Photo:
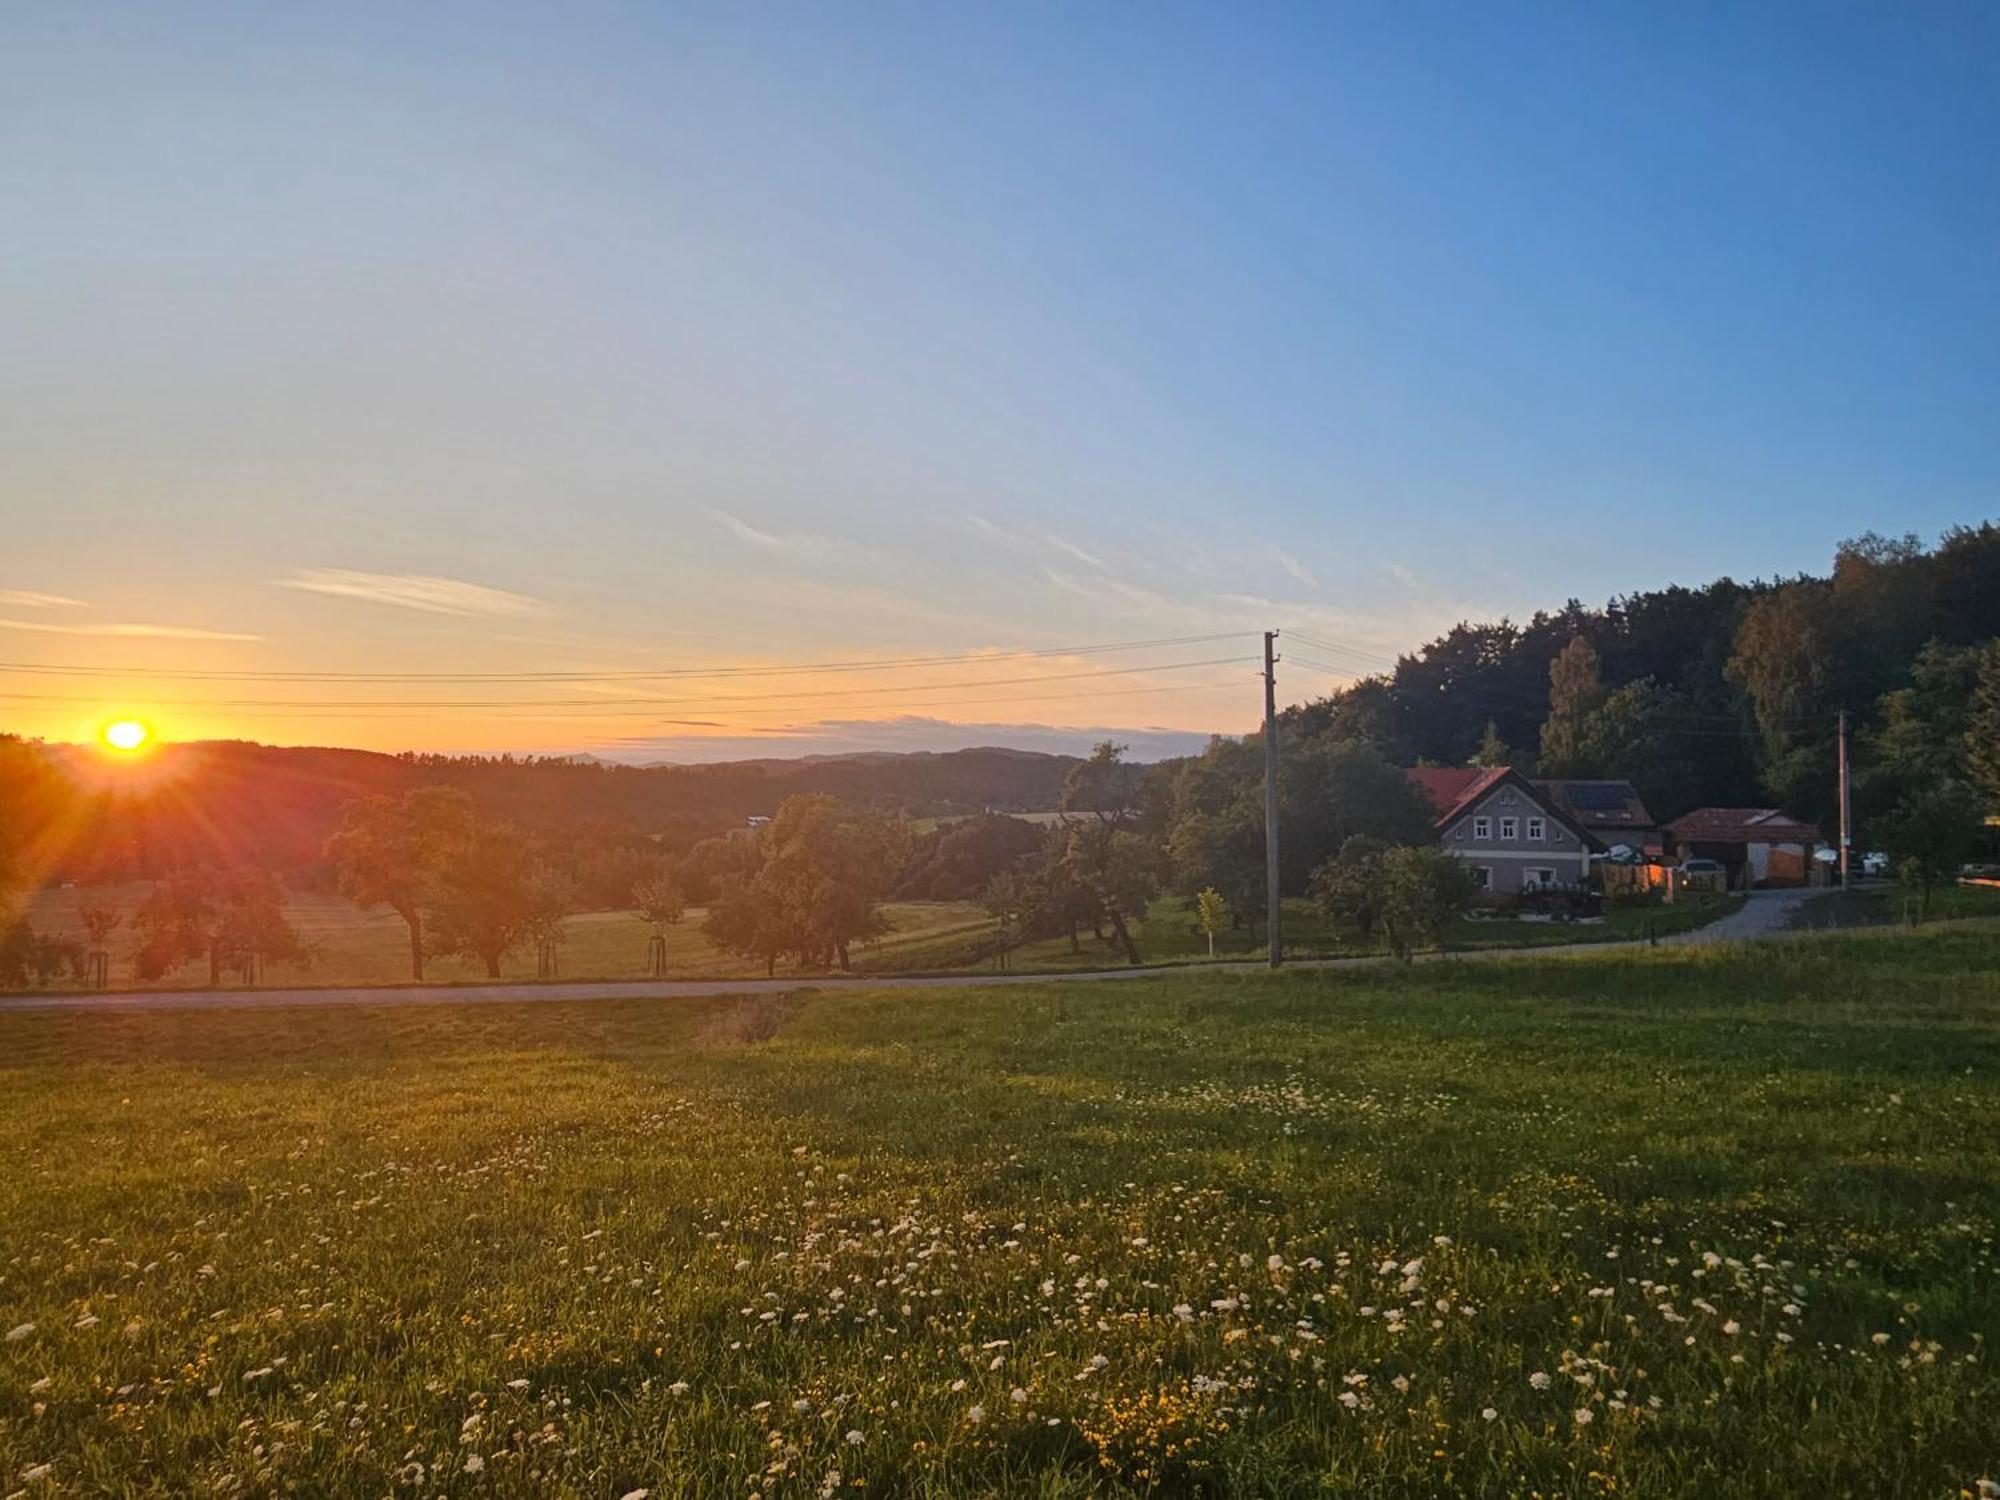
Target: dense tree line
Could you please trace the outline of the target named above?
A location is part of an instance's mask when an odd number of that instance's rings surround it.
[[[323,853],[349,802],[437,787],[463,793],[484,817],[575,847],[577,876],[594,902],[618,902],[651,848],[677,858],[695,844],[774,811],[790,796],[821,792],[892,818],[959,817],[992,809],[1035,810],[1053,807],[1073,758],[997,749],[691,766],[622,767],[560,758],[421,756],[227,742],[166,744],[108,776],[96,750],[0,739],[0,817],[18,802],[22,821],[7,818],[8,829],[53,828],[60,836],[42,842],[41,878],[101,882],[158,878],[187,866],[257,864],[298,885],[323,885],[331,874]],[[601,857],[611,867],[587,868]]]
[[[1979,673],[2000,633],[2000,527],[1988,524],[1951,530],[1934,547],[1870,534],[1841,545],[1830,574],[1743,585],[1726,579],[1696,589],[1677,586],[1615,599],[1599,610],[1575,602],[1522,623],[1462,624],[1399,662],[1394,670],[1286,713],[1287,730],[1372,746],[1393,763],[1453,765],[1506,761],[1547,775],[1630,778],[1662,821],[1698,805],[1776,805],[1825,825],[1834,819],[1837,713],[1847,708],[1856,734],[1857,816],[1885,818],[1917,783],[1946,773],[1989,801],[2000,800],[2000,776],[1977,759],[1983,738],[1966,734]]]

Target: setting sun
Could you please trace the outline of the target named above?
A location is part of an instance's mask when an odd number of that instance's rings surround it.
[[[113,721],[106,725],[101,732],[101,738],[106,747],[124,753],[137,752],[146,746],[151,738],[151,729],[143,721],[127,718]]]

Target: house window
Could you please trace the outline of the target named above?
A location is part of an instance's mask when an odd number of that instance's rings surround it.
[[[1492,821],[1490,817],[1480,816],[1473,819],[1473,832],[1475,839],[1482,840],[1490,839],[1492,835]]]
[[[1512,841],[1518,838],[1519,826],[1518,818],[1510,816],[1500,818],[1500,836],[1503,841]]]
[[[1553,868],[1534,867],[1527,870],[1528,884],[1545,887],[1553,886],[1556,882],[1556,872]]]
[[[1538,817],[1528,817],[1527,822],[1527,836],[1530,841],[1543,841],[1546,837],[1546,823],[1544,818]]]
[[[1471,867],[1471,874],[1474,886],[1477,890],[1486,891],[1492,889],[1492,872],[1491,867],[1481,865]]]

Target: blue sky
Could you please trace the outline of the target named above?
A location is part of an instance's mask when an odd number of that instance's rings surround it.
[[[1667,582],[1821,569],[1843,535],[1940,528],[2000,512],[2000,13],[1989,7],[1559,6],[49,6],[14,7],[0,58],[0,508],[0,658],[21,662],[257,672],[583,670],[833,660],[1200,635],[1286,625],[1388,656],[1450,624]],[[376,711],[207,707],[200,684],[136,675],[0,705],[0,722],[60,736],[113,701],[193,731],[392,746],[572,748],[684,758],[1006,738],[1067,746],[1105,728],[1178,736],[1246,726],[1256,694],[1235,664],[1128,682],[1100,700],[1059,660],[1066,687],[955,688],[978,672],[885,673],[844,705],[730,703],[634,715]]]

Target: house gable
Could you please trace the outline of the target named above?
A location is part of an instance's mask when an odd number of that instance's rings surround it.
[[[1509,767],[1489,768],[1419,768],[1406,773],[1428,795],[1439,812],[1433,824],[1446,847],[1470,839],[1456,836],[1461,823],[1469,829],[1471,820],[1483,816],[1495,819],[1505,816],[1542,819],[1549,834],[1559,829],[1568,834],[1567,847],[1571,852],[1601,850],[1604,845],[1562,808],[1557,800]]]
[[[1564,814],[1553,800],[1539,793],[1529,782],[1512,775],[1478,791],[1437,823],[1441,839],[1447,848],[1458,842],[1485,848],[1512,847],[1517,841],[1527,848],[1538,845],[1569,854],[1586,853],[1600,846],[1590,833]],[[1531,822],[1540,824],[1541,839],[1530,837]]]

